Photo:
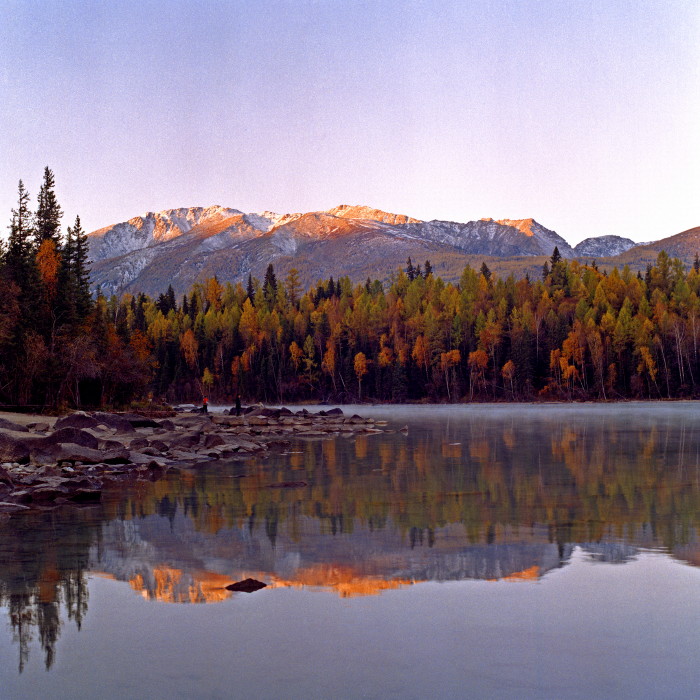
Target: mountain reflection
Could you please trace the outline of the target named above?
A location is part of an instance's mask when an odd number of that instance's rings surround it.
[[[315,442],[296,441],[268,459],[214,464],[177,474],[104,499],[100,506],[14,516],[0,525],[0,604],[7,608],[23,668],[32,640],[40,642],[49,668],[64,617],[80,625],[87,608],[86,572],[98,572],[126,582],[147,599],[173,603],[217,602],[244,594],[227,592],[225,585],[250,576],[275,587],[299,587],[331,591],[345,597],[372,595],[422,582],[474,579],[531,582],[566,564],[578,545],[595,561],[623,563],[635,557],[640,548],[658,548],[690,564],[699,565],[698,520],[700,513],[700,437],[692,422],[617,418],[565,420],[550,411],[545,417],[477,417],[415,423],[408,435],[390,434]]]

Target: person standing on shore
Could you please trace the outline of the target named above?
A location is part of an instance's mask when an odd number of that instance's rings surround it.
[[[202,409],[201,409],[203,413],[208,413],[208,401],[207,397],[203,397],[202,404]]]

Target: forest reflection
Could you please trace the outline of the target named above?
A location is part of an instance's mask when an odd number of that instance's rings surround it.
[[[472,579],[534,581],[568,561],[575,547],[581,547],[593,560],[627,562],[642,548],[660,549],[690,564],[699,565],[698,522],[700,515],[700,437],[691,420],[672,425],[652,420],[633,428],[629,420],[566,420],[550,418],[524,421],[507,418],[428,422],[412,427],[409,435],[389,434],[321,441],[295,441],[266,459],[214,464],[178,473],[106,499],[97,507],[17,515],[0,525],[0,604],[7,608],[23,668],[32,639],[39,640],[50,668],[63,617],[80,625],[87,608],[86,573],[92,570],[127,582],[145,598],[174,603],[219,602],[231,596],[225,584],[250,575],[275,587],[290,586],[332,591],[342,596],[370,595],[424,581]]]

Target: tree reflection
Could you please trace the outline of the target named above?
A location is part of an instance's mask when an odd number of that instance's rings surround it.
[[[473,544],[494,544],[524,537],[535,525],[547,528],[550,542],[561,545],[615,538],[672,549],[695,541],[700,510],[700,468],[698,464],[698,439],[681,430],[656,428],[634,430],[614,424],[595,429],[571,427],[557,421],[524,426],[473,421],[464,432],[452,435],[447,427],[403,436],[383,435],[327,443],[299,442],[291,447],[305,456],[294,466],[287,455],[239,466],[246,476],[221,483],[221,465],[199,470],[183,479],[157,482],[150,493],[132,502],[126,510],[137,517],[166,513],[171,522],[179,512],[193,522],[197,531],[215,533],[228,528],[255,530],[260,523],[273,546],[282,529],[300,532],[299,518],[310,518],[320,522],[321,532],[334,536],[349,534],[359,525],[371,532],[390,527],[400,533],[408,545],[434,544],[437,532],[449,524],[463,524],[467,541]],[[309,486],[302,488],[266,488],[272,482],[297,482],[303,479]]]
[[[44,512],[20,514],[5,522],[0,534],[0,604],[8,609],[13,638],[19,648],[19,672],[23,670],[28,660],[32,643],[37,639],[44,653],[45,666],[48,670],[54,664],[56,643],[60,635],[62,623],[62,613],[80,629],[88,606],[88,591],[85,573],[89,556],[89,548],[94,539],[94,529],[88,528],[79,512],[64,511],[60,516],[55,512]]]
[[[414,427],[408,436],[392,434],[317,442],[294,441],[286,452],[244,462],[214,463],[175,473],[158,482],[142,484],[91,509],[66,509],[15,515],[0,528],[0,605],[7,607],[22,671],[34,642],[42,647],[47,669],[52,665],[63,622],[71,619],[79,629],[89,604],[85,572],[98,569],[127,582],[147,599],[199,603],[225,600],[233,573],[258,574],[272,585],[322,587],[346,596],[375,594],[421,580],[493,579],[529,582],[568,562],[576,545],[598,560],[623,563],[636,556],[639,547],[659,547],[696,566],[700,564],[698,541],[700,505],[700,436],[692,426],[664,426],[660,421],[633,427],[621,421],[572,422],[550,418],[446,421]]]

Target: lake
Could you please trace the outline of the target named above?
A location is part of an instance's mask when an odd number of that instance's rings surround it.
[[[0,698],[697,698],[700,672],[700,404],[693,402],[611,404],[342,407],[409,431],[316,441],[294,440],[265,458],[215,462],[105,496],[99,505],[18,514],[0,523]],[[268,585],[255,593],[229,592],[224,586],[251,576]]]

